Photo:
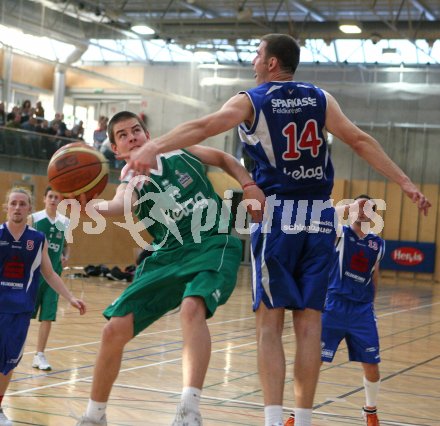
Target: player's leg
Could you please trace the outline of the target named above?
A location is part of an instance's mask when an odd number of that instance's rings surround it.
[[[37,352],[43,352],[45,351],[48,339],[51,329],[52,321],[42,320],[40,324],[38,335],[37,346]]]
[[[294,270],[294,275],[302,300],[302,310],[295,310],[293,314],[295,331],[297,343],[297,347],[294,370],[295,418],[296,424],[302,426],[311,426],[313,402],[318,381],[321,362],[321,313],[324,307],[331,266],[334,254],[334,243],[336,235],[334,225],[335,213],[332,207],[322,209],[324,204],[318,200],[316,210],[314,204],[307,207],[307,215],[306,226],[319,223],[319,227],[314,226],[312,230],[305,232],[305,238],[301,253]]]
[[[182,330],[183,343],[182,356],[182,381],[183,385],[180,404],[177,408],[177,412],[172,425],[195,424],[202,423],[199,405],[204,381],[208,367],[211,353],[211,339],[209,329],[206,322],[206,307],[204,299],[200,297],[186,297],[182,302],[181,307],[180,318]]]
[[[12,422],[8,419],[2,408],[2,403],[4,395],[9,385],[12,376],[13,370],[11,370],[5,375],[1,373],[0,374],[0,425],[3,426],[12,426]]]
[[[184,289],[181,280],[177,279],[175,270],[171,265],[173,256],[165,255],[147,258],[141,271],[137,270],[136,275],[130,286],[126,288],[116,301],[106,308],[103,314],[109,321],[103,329],[102,339],[97,358],[92,385],[91,396],[86,413],[77,424],[82,426],[97,425],[106,425],[105,411],[111,390],[119,372],[123,354],[123,350],[127,342],[167,312],[180,305]]]
[[[124,346],[134,337],[133,315],[132,313],[122,317],[112,317],[108,323],[104,326],[101,342],[96,361],[93,378],[91,394],[85,416],[79,421],[78,425],[91,425],[95,424],[102,425],[106,424],[105,410],[113,384],[118,376],[121,364]]]
[[[379,365],[377,364],[362,363],[364,371],[364,383],[366,399],[366,408],[370,409],[372,408],[376,408],[377,404],[377,397],[379,389],[380,383],[380,376]]]
[[[30,313],[10,314],[1,313],[0,316],[0,400],[0,426],[12,426],[12,422],[6,416],[1,407],[3,399],[10,382],[14,370],[21,360],[24,348],[26,338],[29,327],[31,317]]]
[[[337,301],[329,299],[325,310],[322,315],[321,350],[321,366],[323,362],[331,363],[333,360],[339,345],[345,335],[346,327],[345,316],[338,311],[338,305]],[[292,412],[285,424],[285,426],[293,426],[295,423],[295,412]]]
[[[183,297],[180,316],[182,328],[183,342],[182,368],[183,372],[183,388],[181,398],[173,425],[179,426],[189,424],[201,424],[202,420],[199,407],[200,399],[204,381],[208,367],[211,353],[211,338],[206,319],[213,316],[218,306],[227,302],[235,287],[236,277],[241,257],[241,242],[235,238],[227,235],[211,237],[201,245],[187,247],[185,255],[200,261],[194,267],[201,270],[187,283]],[[188,265],[189,271],[193,267]]]
[[[378,364],[362,363],[364,371],[364,376],[363,380],[365,392],[365,405],[363,409],[364,418],[367,426],[379,426],[379,420],[377,414],[377,401],[380,385],[380,377],[379,366]]]
[[[284,308],[278,308],[268,309],[262,302],[256,312],[257,361],[260,380],[263,391],[265,411],[265,425],[280,424],[284,412],[282,411],[284,386],[286,368],[285,365],[285,356],[282,341],[282,333],[284,325]]]
[[[52,369],[51,365],[48,362],[44,353],[47,343],[48,339],[51,329],[52,321],[41,320],[39,327],[37,341],[37,346],[35,355],[33,360],[32,367],[37,368],[41,370],[47,371]]]
[[[51,370],[51,366],[48,361],[44,353],[51,329],[52,322],[56,320],[56,316],[59,296],[44,280],[40,281],[38,302],[36,307],[39,307],[39,318],[40,324],[38,333],[36,353],[33,359],[32,367],[46,371]]]
[[[317,384],[321,362],[321,312],[313,309],[295,310],[293,314],[294,320],[294,327],[296,338],[296,352],[294,370],[295,415],[297,420],[304,418],[304,424],[310,424],[311,419],[313,402]]]
[[[377,324],[372,304],[365,304],[355,310],[351,316],[354,320],[350,321],[350,333],[347,337],[347,345],[349,352],[350,360],[361,362],[364,370],[364,376],[363,380],[365,391],[366,402],[363,408],[363,415],[368,426],[378,426],[379,422],[377,414],[377,399],[380,386],[380,378],[379,365],[380,361],[379,340]]]
[[[183,300],[181,307],[180,318],[182,328],[183,342],[182,365],[183,363],[183,386],[195,387],[201,390],[204,380],[210,359],[211,349],[211,339],[209,329],[206,322],[206,308],[204,300],[199,297],[188,297]]]
[[[263,392],[265,419],[265,425],[281,425],[283,421],[283,402],[285,375],[286,369],[282,335],[284,324],[284,316],[286,307],[292,308],[301,306],[302,302],[293,273],[295,265],[300,257],[304,238],[303,234],[288,234],[282,231],[282,221],[283,213],[282,208],[275,207],[272,217],[272,222],[255,225],[251,235],[252,285],[253,309],[256,315],[257,360],[259,376]]]

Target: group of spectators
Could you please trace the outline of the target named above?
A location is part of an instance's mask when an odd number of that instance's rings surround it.
[[[84,132],[83,121],[79,121],[72,129],[68,129],[62,113],[56,113],[53,119],[49,122],[45,117],[45,112],[40,101],[36,102],[34,107],[29,100],[24,100],[21,106],[14,106],[10,112],[6,114],[4,103],[0,102],[0,126],[4,126],[10,128],[41,133],[46,135],[63,137],[68,139],[83,140]]]
[[[46,119],[44,110],[41,101],[36,102],[35,106],[32,105],[30,100],[24,100],[20,106],[14,106],[10,112],[6,112],[4,103],[0,101],[0,127],[39,133],[45,137],[40,137],[33,134],[23,136],[23,134],[19,135],[14,132],[6,136],[7,141],[0,142],[0,153],[4,153],[8,155],[23,155],[29,157],[50,159],[54,152],[61,147],[74,141],[84,141],[84,129],[82,120],[69,129],[64,121],[64,114],[60,113],[55,113],[54,117],[51,121]],[[105,116],[100,116],[98,120],[98,126],[93,135],[93,146],[102,153],[107,159],[112,167],[121,168],[124,163],[116,159],[107,136],[107,126],[109,118]]]

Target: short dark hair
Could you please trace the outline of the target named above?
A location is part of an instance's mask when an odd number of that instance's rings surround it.
[[[121,121],[133,118],[135,118],[138,122],[145,132],[147,132],[147,128],[145,124],[140,118],[138,115],[132,112],[128,111],[122,111],[117,113],[110,119],[110,120],[107,127],[107,132],[110,143],[115,145],[116,144],[114,135],[113,130],[114,125]]]
[[[363,199],[372,200],[372,199],[369,195],[365,194],[362,194],[358,195],[358,196],[354,198],[354,200]],[[376,204],[374,203],[372,209],[374,211],[376,211]],[[372,201],[374,202],[374,200]]]
[[[265,53],[266,58],[272,57],[276,57],[280,63],[280,68],[284,71],[294,74],[298,66],[300,59],[300,45],[292,36],[285,34],[267,34],[260,39],[266,42]]]
[[[47,195],[49,191],[52,191],[52,187],[51,186],[47,186],[45,190],[44,195],[45,196]]]

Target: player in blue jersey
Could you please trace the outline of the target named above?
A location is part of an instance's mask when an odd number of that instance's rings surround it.
[[[7,193],[5,206],[7,213],[7,222],[0,225],[0,371],[0,426],[12,426],[12,422],[8,420],[1,407],[1,403],[10,381],[13,371],[20,361],[22,356],[26,337],[35,304],[40,277],[40,271],[49,285],[84,315],[86,307],[83,301],[73,296],[53,269],[48,253],[48,249],[44,234],[32,228],[27,225],[27,217],[31,212],[32,207],[30,193],[22,188],[13,188]]]
[[[364,370],[364,382],[366,401],[363,411],[367,426],[378,426],[379,422],[376,413],[376,404],[380,381],[379,365],[380,360],[378,331],[374,309],[374,301],[377,293],[379,281],[379,264],[384,255],[385,249],[385,244],[384,240],[368,230],[371,220],[371,216],[365,207],[366,203],[373,203],[368,195],[361,195],[356,198],[359,207],[357,216],[351,226],[343,226],[342,235],[336,241],[336,252],[332,265],[325,308],[322,319],[322,361],[331,362],[341,340],[346,339],[350,361],[356,361],[361,362]],[[369,205],[368,209],[375,211],[375,206]]]
[[[376,404],[380,381],[379,365],[380,360],[378,331],[374,308],[374,301],[377,293],[379,281],[379,264],[384,255],[385,249],[385,243],[383,239],[371,232],[371,226],[372,212],[376,211],[376,206],[369,196],[364,194],[357,197],[352,205],[348,205],[336,208],[340,216],[349,211],[351,225],[342,227],[340,235],[336,240],[336,250],[331,265],[330,278],[324,312],[322,318],[322,349],[321,356],[323,362],[332,362],[340,342],[345,339],[347,344],[350,361],[361,362],[364,370],[364,383],[366,402],[363,410],[366,426],[380,426],[376,411]],[[294,425],[294,413],[291,414],[286,426]]]
[[[127,154],[128,165],[139,173],[148,174],[158,154],[192,145],[237,126],[246,151],[255,161],[254,180],[267,196],[265,220],[252,231],[253,283],[253,307],[256,313],[258,352],[258,365],[264,396],[266,426],[282,425],[282,411],[285,370],[285,359],[282,341],[285,309],[292,310],[296,340],[296,358],[294,368],[294,386],[297,426],[310,426],[313,402],[321,360],[321,314],[324,304],[330,265],[329,258],[334,251],[333,209],[328,207],[333,184],[333,169],[325,136],[324,128],[349,146],[375,169],[389,179],[398,184],[423,213],[427,214],[430,203],[399,167],[389,158],[375,139],[360,129],[345,116],[333,96],[312,84],[293,81],[300,56],[300,46],[290,35],[270,34],[262,38],[253,63],[257,87],[241,92],[230,99],[216,112],[182,124],[138,150]]]

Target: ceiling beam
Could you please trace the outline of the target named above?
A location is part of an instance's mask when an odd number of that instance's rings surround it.
[[[294,7],[298,9],[302,12],[314,19],[315,21],[320,22],[324,22],[326,21],[326,17],[311,7],[306,5],[299,1],[290,1],[290,4]]]
[[[422,13],[424,14],[426,18],[430,21],[435,21],[438,19],[437,18],[432,11],[425,6],[422,2],[423,1],[415,0],[411,0],[412,5],[416,8]]]

